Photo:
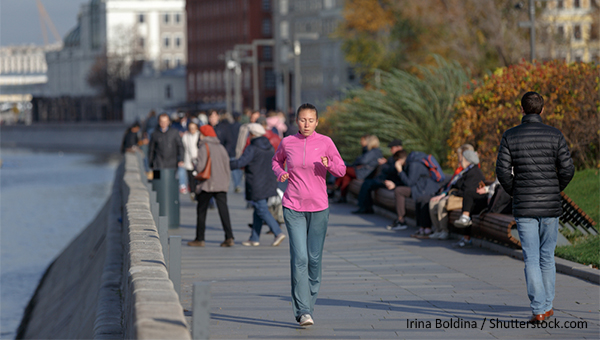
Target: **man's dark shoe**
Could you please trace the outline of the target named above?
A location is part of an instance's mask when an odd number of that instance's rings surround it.
[[[230,239],[227,239],[219,245],[222,247],[230,247],[234,246],[234,239],[232,238],[228,238]]]
[[[372,209],[366,209],[360,208],[360,209],[353,211],[352,210],[352,214],[374,214],[374,210]]]
[[[545,314],[535,314],[530,318],[529,323],[534,324],[538,324],[545,320]]]

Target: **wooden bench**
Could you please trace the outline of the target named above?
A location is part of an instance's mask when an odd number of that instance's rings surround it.
[[[514,247],[520,248],[521,244],[519,239],[515,220],[512,215],[493,213],[486,213],[472,217],[472,236],[478,238],[485,238]],[[559,220],[561,228],[566,228],[574,232],[578,231],[584,234],[597,235],[598,233],[595,227],[596,223],[587,215],[565,194],[561,192],[563,209],[563,214]],[[384,188],[380,188],[372,193],[374,205],[395,213],[396,212],[394,192]],[[349,184],[349,192],[357,197],[360,191],[363,180],[355,179]],[[406,198],[406,211],[407,217],[414,219],[415,215],[415,202],[410,198]],[[459,218],[461,214],[461,210],[455,210],[449,212],[449,230],[457,231],[451,223]],[[559,235],[563,242],[569,242],[560,235]]]

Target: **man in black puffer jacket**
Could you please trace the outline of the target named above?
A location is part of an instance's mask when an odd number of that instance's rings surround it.
[[[513,197],[513,212],[516,222],[524,256],[527,290],[533,314],[529,322],[538,323],[553,315],[553,302],[555,290],[555,272],[554,251],[557,242],[558,220],[562,213],[560,192],[564,190],[574,175],[574,167],[565,138],[558,129],[544,124],[540,115],[543,111],[543,97],[536,92],[528,92],[522,97],[521,104],[524,115],[521,124],[506,131],[502,138],[498,155],[496,169],[498,180],[507,193]]]
[[[245,167],[246,185],[246,200],[252,202],[254,207],[252,231],[249,240],[241,243],[245,246],[258,246],[261,229],[264,220],[275,235],[275,239],[271,246],[278,246],[286,236],[282,232],[278,223],[269,211],[267,203],[267,199],[273,196],[277,195],[277,179],[271,168],[271,164],[274,153],[274,149],[269,140],[263,135],[267,132],[259,123],[249,123],[248,127],[251,139],[250,145],[248,145],[239,159],[235,159],[230,161],[231,170]]]
[[[151,168],[156,170],[161,169],[176,169],[180,166],[183,166],[183,157],[184,151],[181,138],[177,129],[169,127],[171,122],[168,114],[164,113],[158,117],[159,124],[159,128],[155,130],[152,134],[149,150],[149,164]]]

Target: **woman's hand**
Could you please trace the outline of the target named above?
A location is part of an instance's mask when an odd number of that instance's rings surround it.
[[[439,201],[444,197],[446,196],[443,194],[440,195],[438,195],[431,198],[430,201],[431,202],[435,203]]]
[[[396,186],[395,183],[389,180],[385,180],[384,183],[387,189],[390,190],[394,190]]]
[[[280,182],[284,182],[289,178],[289,174],[288,173],[284,173],[280,178]]]
[[[327,168],[328,168],[328,158],[325,156],[321,156],[321,160],[323,165]]]
[[[402,172],[402,167],[404,163],[404,160],[400,159],[395,162],[395,167],[397,171],[398,172]]]

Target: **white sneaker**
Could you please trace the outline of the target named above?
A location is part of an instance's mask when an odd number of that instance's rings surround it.
[[[274,242],[272,244],[273,247],[280,245],[282,241],[286,238],[286,235],[282,233],[280,233],[276,238],[275,236]]]
[[[465,215],[460,215],[462,216],[458,219],[454,221],[454,225],[458,227],[467,227],[471,225],[472,223],[471,218]]]
[[[441,240],[446,240],[450,237],[449,236],[448,232],[440,232],[437,238]]]
[[[438,238],[440,233],[438,232],[434,232],[430,234],[429,237],[431,239],[436,239]]]
[[[309,314],[303,314],[300,319],[299,324],[301,326],[309,326],[314,325],[314,322],[312,318]]]
[[[241,244],[244,246],[259,246],[260,244],[260,243],[256,241],[252,241],[248,240],[247,241],[243,241]]]

